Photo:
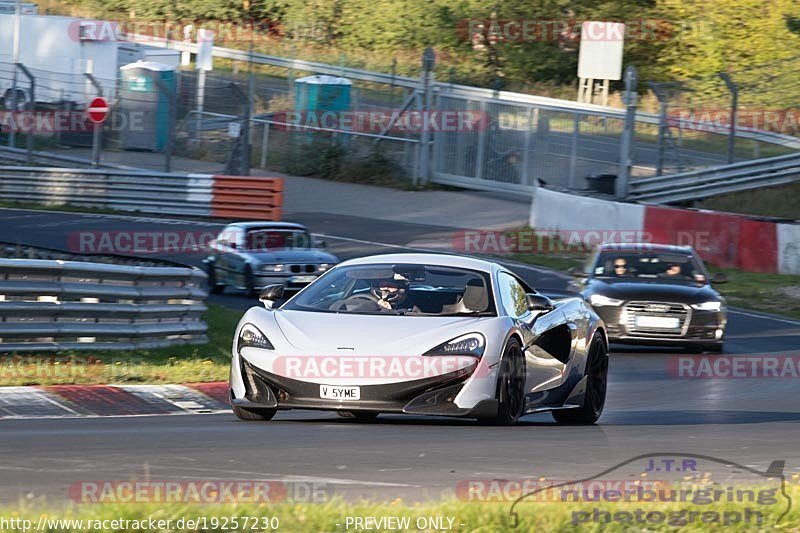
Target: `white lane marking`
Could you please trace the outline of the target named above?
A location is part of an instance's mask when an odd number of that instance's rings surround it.
[[[70,211],[54,210],[35,210],[19,208],[2,207],[0,212],[7,211],[17,211],[30,214],[28,216],[32,217],[50,214],[59,214],[76,216],[95,219],[124,220],[181,225],[182,224],[187,225],[208,226],[223,227],[227,224],[215,222],[183,219],[152,217],[137,215],[111,214],[103,213],[91,213]],[[4,220],[1,216],[0,220]]]
[[[175,470],[186,471],[199,471],[204,473],[204,479],[218,480],[225,480],[237,475],[243,475],[248,476],[248,479],[259,478],[268,479],[276,481],[291,482],[326,483],[330,484],[353,485],[367,485],[391,487],[419,487],[419,485],[400,483],[373,481],[365,481],[354,479],[317,476],[293,475],[281,475],[276,473],[235,470],[224,468],[192,467],[171,465],[167,467],[163,467],[154,463],[151,467],[156,468],[171,468]],[[224,477],[209,476],[208,472],[219,472],[224,473]],[[185,475],[179,476],[172,477],[191,479]]]
[[[800,326],[800,321],[782,317],[776,315],[757,313],[743,310],[736,308],[729,308],[729,314],[735,314],[749,317],[754,318],[759,318],[767,320],[771,320],[786,323],[788,324]]]

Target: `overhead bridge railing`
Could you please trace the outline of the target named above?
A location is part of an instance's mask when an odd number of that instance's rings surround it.
[[[187,344],[207,343],[207,326],[204,320],[207,276],[202,270],[153,261],[103,257],[96,260],[134,262],[141,264],[123,264],[95,262],[93,257],[73,256],[75,260],[56,259],[69,256],[60,252],[36,250],[11,244],[0,244],[0,352],[7,352],[151,348]],[[52,257],[46,259],[27,257]]]
[[[737,192],[790,183],[800,179],[800,153],[748,161],[682,173],[641,179],[630,182],[630,190],[629,199],[639,201],[658,203],[674,203],[698,200],[722,194]]]
[[[280,220],[283,200],[283,178],[250,176],[245,177],[202,174],[183,174],[107,169],[76,169],[12,166],[0,168],[0,200],[39,203],[49,205],[71,205],[154,214],[243,219]]]

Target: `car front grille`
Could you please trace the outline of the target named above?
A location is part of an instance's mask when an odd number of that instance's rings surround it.
[[[294,264],[289,265],[290,273],[314,273],[317,269],[317,265],[313,264]]]
[[[630,302],[625,306],[626,316],[626,325],[628,334],[641,337],[664,338],[679,338],[685,336],[691,319],[689,306],[684,304],[663,302]],[[637,317],[674,318],[678,319],[678,328],[650,327],[637,325]]]

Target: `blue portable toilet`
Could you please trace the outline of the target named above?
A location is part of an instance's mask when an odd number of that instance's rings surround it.
[[[352,82],[345,78],[327,75],[313,75],[295,80],[295,111],[302,112],[312,111],[317,112],[331,111],[336,112],[346,111],[350,109],[351,101],[351,92]]]
[[[159,88],[159,84],[153,80],[158,79],[173,92],[177,89],[177,79],[174,67],[156,62],[139,61],[121,67],[121,85],[119,93],[119,107],[124,121],[121,136],[122,149],[160,151],[166,147],[170,128],[170,96]]]

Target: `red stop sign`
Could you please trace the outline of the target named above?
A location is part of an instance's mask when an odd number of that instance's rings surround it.
[[[96,124],[103,123],[107,118],[110,110],[107,101],[101,97],[97,97],[91,101],[87,110],[87,114],[90,121]]]

